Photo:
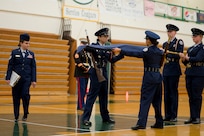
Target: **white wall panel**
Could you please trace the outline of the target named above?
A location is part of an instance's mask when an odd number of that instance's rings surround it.
[[[59,18],[52,17],[40,16],[28,14],[21,14],[13,12],[0,12],[1,19],[0,24],[0,28],[6,28],[11,29],[24,30],[40,32],[44,32],[49,33],[59,34],[61,23],[61,19]]]

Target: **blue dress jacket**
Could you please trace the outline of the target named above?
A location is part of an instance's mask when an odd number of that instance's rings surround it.
[[[35,56],[33,52],[28,50],[26,52],[25,57],[23,57],[22,53],[20,48],[14,50],[12,50],[10,58],[8,63],[8,67],[6,76],[6,80],[10,80],[11,75],[12,71],[14,71],[22,77],[20,78],[30,78],[31,80],[31,82],[36,82],[36,65]]]
[[[158,69],[160,68],[160,64],[163,53],[163,51],[161,50],[156,46],[153,45],[143,49],[143,51],[133,51],[135,50],[129,51],[121,50],[121,54],[123,54],[127,56],[137,57],[139,58],[143,58],[144,65],[144,69]],[[144,83],[161,83],[162,81],[162,77],[160,72],[158,71],[159,72],[148,71],[144,71],[143,82]]]
[[[180,58],[179,55],[169,53],[168,55],[167,53],[165,60],[166,58],[166,61],[164,65],[163,72],[163,76],[178,76],[182,74],[181,69],[179,62]],[[180,39],[175,38],[174,40],[170,42],[170,44],[168,48],[169,51],[176,52],[183,52],[184,44],[182,40]],[[163,45],[164,50],[165,48],[167,44],[167,43],[166,41]]]
[[[190,58],[189,57],[189,61],[183,61],[184,65],[186,65],[186,69],[185,74],[191,76],[204,76],[204,46],[201,42],[200,44],[192,46],[187,50],[187,53]]]

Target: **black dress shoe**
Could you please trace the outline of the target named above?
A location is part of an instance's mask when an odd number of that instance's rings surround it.
[[[27,114],[24,114],[23,118],[22,116],[22,121],[26,121],[28,116]]]
[[[163,129],[163,124],[155,124],[150,127],[153,128]]]
[[[27,119],[27,117],[23,117],[22,120],[22,121],[26,121]]]
[[[138,125],[131,127],[132,130],[145,129],[146,127]]]
[[[196,118],[195,120],[192,120],[192,124],[200,124],[201,123],[200,118]]]
[[[177,118],[173,118],[169,120],[171,121],[169,122],[177,122]]]
[[[86,120],[84,120],[83,123],[84,126],[91,126],[92,124],[90,121]]]
[[[192,119],[188,119],[190,120],[184,121],[184,124],[191,124],[192,123]]]
[[[110,119],[108,120],[103,120],[103,123],[111,124],[115,124],[115,121]]]
[[[14,122],[18,122],[18,121],[17,117],[15,120],[14,118]]]

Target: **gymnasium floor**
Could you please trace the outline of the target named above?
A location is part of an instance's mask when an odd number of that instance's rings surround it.
[[[26,122],[21,121],[21,120],[17,123],[14,122],[13,117],[13,111],[12,100],[11,96],[0,96],[0,136],[82,136],[80,135],[87,136],[183,136],[204,136],[204,109],[202,109],[201,118],[202,116],[202,123],[198,125],[184,125],[183,122],[188,119],[189,115],[188,99],[187,95],[183,94],[179,96],[179,103],[178,122],[174,124],[172,123],[166,123],[164,129],[151,129],[150,125],[154,124],[154,112],[152,106],[150,110],[147,127],[145,130],[140,130],[134,131],[129,129],[136,124],[139,104],[140,95],[129,95],[128,100],[125,95],[109,95],[109,109],[111,117],[117,123],[113,125],[103,124],[100,115],[99,110],[98,101],[96,101],[91,118],[92,126],[89,128],[84,127],[81,123],[80,119],[83,112],[76,110],[76,96],[31,96],[30,109],[30,113]],[[21,107],[21,111],[20,120],[22,117],[22,104]]]

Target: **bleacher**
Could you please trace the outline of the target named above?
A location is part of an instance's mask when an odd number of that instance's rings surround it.
[[[76,86],[75,84],[75,80],[73,76],[74,63],[70,58],[75,49],[70,49],[70,45],[67,45],[68,41],[66,40],[58,40],[59,35],[45,33],[33,32],[26,32],[30,34],[31,38],[30,50],[31,50],[35,53],[37,66],[37,84],[36,88],[31,88],[31,95],[67,95],[69,89],[71,94],[75,94],[75,90]],[[143,72],[143,60],[139,58],[131,57],[125,57],[125,58],[115,63],[112,67],[112,80],[111,87],[115,94],[124,94],[127,92],[130,94],[140,94],[140,90],[142,82]],[[20,33],[24,33],[24,31],[4,29],[0,29],[0,83],[0,95],[11,95],[11,86],[7,85],[4,79],[7,68],[8,60],[12,49],[17,48]],[[185,82],[185,77],[184,72],[185,68],[183,64],[181,64],[183,74],[180,79],[179,86],[179,93],[186,93]],[[144,43],[129,42],[124,43],[130,44],[139,45],[144,45]],[[119,41],[113,40],[112,43],[116,44],[121,43],[125,41]]]
[[[0,28],[0,51],[1,49],[0,56],[0,95],[11,95],[11,87],[5,83],[5,75],[7,68],[8,61],[11,51],[12,50],[18,48],[19,39],[19,35],[22,33],[29,33],[31,37],[30,41],[30,45],[29,49],[35,53],[36,60],[37,66],[37,84],[36,88],[31,88],[30,93],[31,91],[31,95],[67,95],[67,93],[69,89],[69,84],[68,80],[69,76],[68,71],[69,71],[68,66],[69,68],[69,50],[70,46],[66,44],[69,42],[66,40],[59,40],[59,35],[51,34],[47,33],[33,32],[28,31],[14,30],[4,29]]]

